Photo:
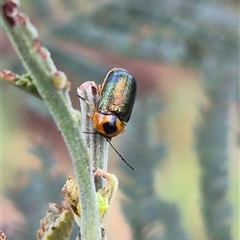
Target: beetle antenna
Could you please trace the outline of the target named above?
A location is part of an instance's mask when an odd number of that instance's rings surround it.
[[[87,104],[91,106],[93,106],[93,104],[88,101],[77,93],[78,98],[79,98],[85,102]]]
[[[83,99],[81,100],[86,101],[84,98],[77,93],[78,98]]]
[[[111,146],[115,151],[124,163],[133,170],[135,170],[123,157],[112,144],[109,138],[108,140],[106,137],[106,139]]]
[[[89,134],[99,134],[96,132],[84,132],[82,133]]]

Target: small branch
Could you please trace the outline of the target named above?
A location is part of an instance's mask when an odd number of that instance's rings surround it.
[[[54,240],[56,239],[61,240],[65,240],[69,239],[69,237],[72,231],[74,222],[73,219],[73,214],[71,210],[69,207],[62,205],[58,205],[54,203],[49,203],[49,209],[51,209],[46,212],[46,216],[40,221],[40,227],[38,231],[37,232],[37,240],[47,239],[50,240]]]
[[[98,177],[107,179],[106,180],[106,182],[105,186],[98,191],[96,193],[97,204],[98,208],[98,212],[100,219],[100,220],[102,224],[104,218],[107,213],[112,202],[115,196],[118,186],[118,180],[115,175],[106,172],[100,169],[94,169],[93,174],[94,178]],[[68,205],[71,209],[74,215],[75,220],[81,230],[82,225],[81,224],[81,219],[82,205],[79,196],[77,183],[75,179],[71,177],[69,177],[64,185],[62,189],[62,193],[65,200]],[[106,239],[106,236],[104,228],[101,228],[102,239]],[[81,237],[81,233],[79,233],[80,238]]]
[[[2,80],[19,88],[29,93],[30,93],[38,98],[42,98],[41,97],[38,92],[36,87],[33,82],[31,75],[29,74],[18,75],[7,70],[4,70],[0,72],[0,80]]]

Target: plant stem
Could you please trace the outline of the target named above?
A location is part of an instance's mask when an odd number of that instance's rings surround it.
[[[52,78],[53,71],[56,70],[50,57],[50,55],[45,48],[42,48],[39,42],[36,30],[31,24],[28,18],[23,14],[18,12],[18,6],[11,0],[5,2],[1,7],[1,23],[19,57],[31,75],[39,93],[49,110],[61,133],[62,134],[67,146],[72,160],[74,171],[79,187],[79,193],[81,200],[82,213],[81,214],[81,229],[82,239],[92,239],[96,240],[101,239],[101,228],[97,209],[95,189],[92,174],[92,166],[90,166],[89,155],[87,150],[87,146],[85,142],[79,127],[80,122],[79,117],[79,113],[73,109],[69,100],[67,91],[58,91],[53,83]]]
[[[101,169],[107,172],[108,152],[108,143],[104,137],[96,133],[96,131],[93,127],[92,119],[89,118],[88,114],[93,112],[92,105],[96,106],[99,97],[96,84],[93,82],[85,82],[77,89],[78,95],[84,98],[86,101],[83,100],[79,98],[81,111],[83,117],[82,122],[81,128],[83,133],[85,133],[84,137],[89,148],[90,152],[90,157],[93,167],[97,169]],[[102,178],[95,178],[95,186],[97,191],[103,187],[104,179]]]

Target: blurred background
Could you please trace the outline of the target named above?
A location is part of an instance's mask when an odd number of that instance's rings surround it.
[[[239,239],[239,58],[239,2],[235,0],[222,1],[162,0],[114,0],[70,1],[24,0],[21,4],[21,11],[27,14],[38,31],[42,44],[48,48],[58,69],[65,72],[72,85],[70,94],[74,108],[79,109],[79,101],[76,94],[76,88],[85,81],[94,81],[101,85],[107,72],[114,67],[126,68],[136,79],[138,86],[137,98],[131,118],[124,133],[111,141],[128,162],[135,168],[134,172],[125,165],[114,151],[110,148],[109,171],[118,177],[120,190],[105,220],[104,225],[109,240],[170,240],[174,239],[213,240]],[[63,199],[61,195],[61,189],[67,177],[73,174],[71,161],[64,142],[47,109],[41,101],[4,82],[1,85],[1,175],[2,229],[11,240],[35,239],[40,220],[48,209],[48,202],[61,203]],[[20,74],[25,72],[5,33],[1,29],[1,68]],[[76,230],[70,239],[76,239]]]

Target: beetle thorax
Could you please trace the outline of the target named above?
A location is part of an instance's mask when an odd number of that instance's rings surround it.
[[[95,112],[93,118],[93,125],[96,131],[107,138],[111,138],[118,135],[120,133],[124,131],[125,125],[117,116],[110,114],[109,115],[100,113],[99,112]]]

